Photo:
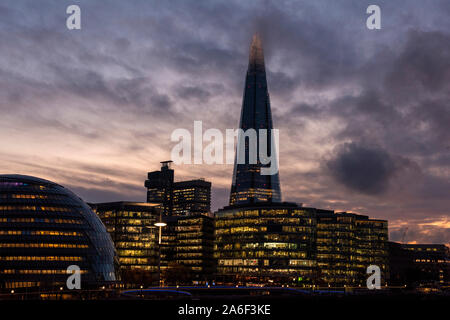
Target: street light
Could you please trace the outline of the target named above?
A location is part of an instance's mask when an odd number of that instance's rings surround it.
[[[160,218],[158,222],[154,223],[154,227],[155,226],[159,228],[158,243],[158,286],[161,287],[161,241],[162,227],[164,227],[167,225],[166,223],[162,221],[162,214],[160,211]]]
[[[159,237],[158,244],[161,245],[161,228],[166,226],[167,224],[163,222],[158,222],[154,224],[157,227],[159,227]]]

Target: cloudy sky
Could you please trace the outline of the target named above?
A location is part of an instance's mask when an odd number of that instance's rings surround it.
[[[274,126],[280,130],[280,178],[284,200],[301,202],[308,206],[355,212],[389,220],[390,240],[450,244],[450,1],[412,1],[237,1],[230,0],[138,1],[41,1],[5,0],[0,3],[0,168],[2,173],[22,173],[49,179],[71,188],[87,201],[144,200],[146,172],[159,169],[159,162],[169,159],[172,146],[170,135],[177,128],[193,129],[193,120],[202,120],[204,128],[236,128],[238,124],[250,41],[257,30],[263,38]],[[232,165],[175,165],[177,180],[203,177],[213,182],[213,209],[227,204],[231,181]],[[381,6],[382,30],[366,29],[366,9],[370,3]],[[66,7],[72,4],[80,5],[82,30],[66,29]]]

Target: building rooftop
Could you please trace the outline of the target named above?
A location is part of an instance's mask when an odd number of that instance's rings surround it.
[[[1,174],[0,176],[0,180],[19,180],[22,182],[28,182],[32,184],[41,184],[58,186],[62,187],[62,186],[51,181],[40,178],[35,177],[26,175],[14,174]]]
[[[160,203],[144,202],[123,201],[116,201],[114,202],[94,203],[88,203],[89,206],[94,207],[114,207],[121,206],[125,207],[126,206],[145,207],[156,207],[161,205]]]

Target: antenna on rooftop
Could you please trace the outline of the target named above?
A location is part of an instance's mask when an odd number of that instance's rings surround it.
[[[166,160],[168,161],[163,161],[159,162],[161,163],[161,168],[167,169],[171,169],[171,166],[173,162],[172,160]]]

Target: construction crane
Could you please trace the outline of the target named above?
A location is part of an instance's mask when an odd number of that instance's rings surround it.
[[[406,236],[407,230],[408,232],[408,227],[406,227],[403,233],[401,242],[404,243],[404,241]]]

